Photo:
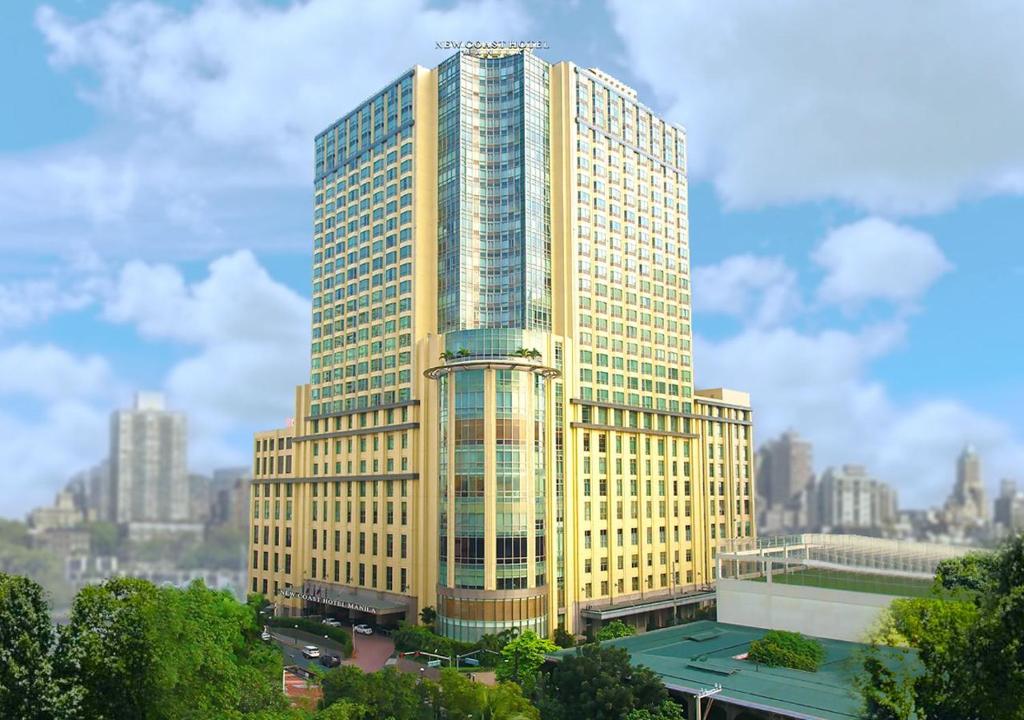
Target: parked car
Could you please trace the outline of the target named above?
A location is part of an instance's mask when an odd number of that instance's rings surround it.
[[[363,624],[358,624],[353,627],[354,632],[366,635],[373,635],[373,630],[369,625]]]
[[[271,634],[265,627],[261,633],[261,640],[267,642],[271,640]]]
[[[319,659],[319,663],[324,666],[329,668],[338,667],[341,663],[341,659],[339,656],[331,654],[322,654]]]
[[[312,659],[321,657],[321,652],[320,648],[314,645],[305,645],[302,650],[302,654],[307,658]]]
[[[322,620],[322,624],[327,626],[334,627],[341,627],[342,623],[338,620],[334,618],[326,618]]]

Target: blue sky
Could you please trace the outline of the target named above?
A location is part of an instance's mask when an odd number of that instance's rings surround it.
[[[990,490],[1004,476],[1024,478],[1024,351],[1019,314],[1024,304],[1024,143],[1014,122],[1024,115],[1024,49],[1012,31],[1024,20],[1024,8],[995,1],[937,6],[924,16],[913,3],[793,1],[782,6],[747,2],[429,2],[415,0],[275,2],[64,2],[0,4],[0,83],[7,97],[0,119],[0,439],[0,515],[15,516],[49,500],[70,474],[105,456],[107,416],[137,389],[160,389],[191,418],[191,464],[198,470],[246,462],[251,431],[279,425],[290,413],[293,387],[307,375],[311,150],[313,134],[414,63],[432,66],[444,59],[436,40],[535,39],[549,42],[545,58],[599,67],[637,88],[643,101],[688,129],[697,385],[726,385],[751,391],[761,440],[793,427],[814,441],[817,467],[859,461],[899,489],[905,507],[941,503],[950,490],[955,455],[966,441],[979,445]]]

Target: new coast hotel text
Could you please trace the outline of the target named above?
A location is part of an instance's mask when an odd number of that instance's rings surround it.
[[[715,550],[726,538],[754,536],[752,415],[747,394],[725,389],[695,391],[691,355],[691,318],[685,133],[640,104],[634,90],[598,70],[546,62],[529,51],[460,51],[433,69],[415,67],[315,137],[311,376],[295,393],[294,423],[256,435],[250,547],[250,590],[265,593],[282,614],[331,614],[385,624],[416,620],[421,608],[436,608],[438,632],[467,641],[514,626],[550,636],[559,625],[579,634],[614,617],[642,626],[666,623],[715,580]]]

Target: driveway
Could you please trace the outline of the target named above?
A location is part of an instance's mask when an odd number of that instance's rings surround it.
[[[316,659],[310,660],[305,658],[301,651],[302,646],[308,644],[316,645],[326,652],[337,655],[341,652],[338,644],[331,640],[295,629],[272,627],[271,635],[284,654],[287,663],[303,666],[313,665],[326,670]],[[383,668],[387,660],[394,651],[394,645],[391,639],[378,633],[368,636],[353,632],[353,657],[344,661],[344,664],[354,664],[365,672],[374,672]]]
[[[356,665],[365,672],[374,672],[383,668],[387,660],[394,652],[394,644],[391,639],[378,633],[371,635],[364,635],[353,632],[352,636],[353,642],[353,657],[344,663]]]
[[[324,672],[327,668],[319,664],[318,659],[308,659],[303,656],[301,650],[304,645],[311,644],[321,648],[322,653],[326,654],[341,655],[342,651],[340,645],[330,639],[294,629],[274,627],[270,629],[273,640],[278,645],[285,657],[285,665],[298,665],[302,667],[315,666]]]

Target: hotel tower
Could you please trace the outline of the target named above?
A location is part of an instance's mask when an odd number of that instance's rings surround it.
[[[685,132],[641,105],[634,90],[597,69],[547,61],[521,51],[459,52],[432,69],[414,67],[324,130],[315,139],[310,382],[295,389],[295,416],[284,428],[255,435],[249,582],[286,614],[327,614],[383,625],[416,620],[424,607],[436,610],[438,632],[467,641],[514,626],[549,636],[560,626],[580,634],[616,617],[641,627],[663,624],[707,601],[720,542],[754,535],[752,421],[748,395],[730,390],[693,390]]]

